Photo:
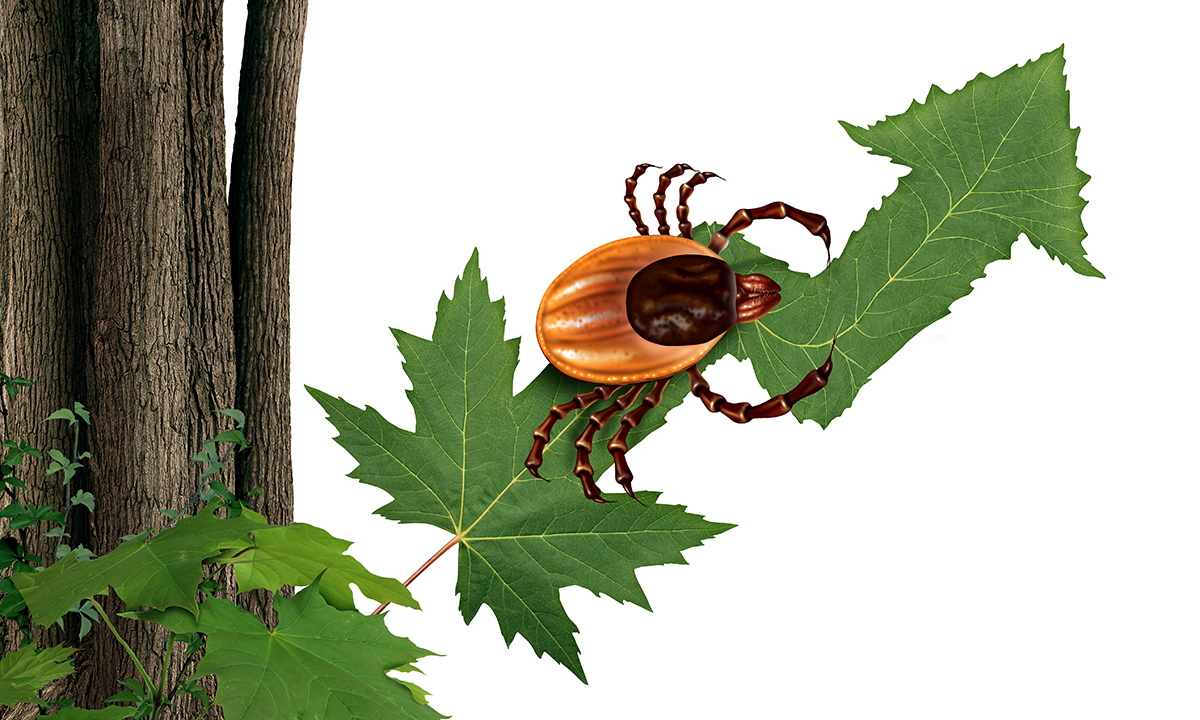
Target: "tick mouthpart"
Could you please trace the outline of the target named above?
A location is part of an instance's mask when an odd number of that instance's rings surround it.
[[[741,323],[754,321],[762,317],[777,306],[781,300],[781,287],[767,276],[760,274],[736,275],[737,287],[737,322]]]

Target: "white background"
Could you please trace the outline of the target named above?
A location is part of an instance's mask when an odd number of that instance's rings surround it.
[[[411,588],[424,610],[391,609],[389,628],[444,656],[420,661],[434,708],[463,720],[645,718],[1155,718],[1200,718],[1200,532],[1195,441],[1196,81],[1195,21],[1159,2],[1077,12],[1060,2],[948,3],[506,3],[312,2],[308,19],[297,138],[291,283],[296,517],[356,543],[351,552],[376,573],[404,579],[449,538],[442,530],[394,524],[370,513],[391,498],[344,476],[355,466],[303,383],[377,410],[410,430],[414,421],[390,326],[429,337],[437,304],[477,246],[493,298],[506,297],[508,336],[522,336],[519,389],[545,364],[530,331],[540,294],[560,270],[598,244],[635,233],[620,196],[635,163],[686,163],[722,174],[694,193],[692,219],[725,222],[735,209],[781,200],[828,216],[837,251],[905,170],[851,142],[836,120],[865,126],[925,98],[932,83],[952,92],[980,72],[994,75],[1065,43],[1072,125],[1081,127],[1079,166],[1094,177],[1084,189],[1088,256],[1108,279],[1081,278],[1022,239],[970,294],[878,371],[847,413],[826,430],[788,418],[737,427],[689,400],[631,459],[639,485],[735,529],[685,553],[690,564],[638,571],[655,613],[570,587],[563,601],[577,624],[589,686],[518,638],[507,650],[488,607],[467,627],[458,614],[453,553],[435,564]],[[795,224],[761,222],[749,237],[800,270],[818,271],[824,259],[819,245]],[[727,359],[707,373],[713,387],[734,399],[764,400],[749,368]],[[227,5],[229,112],[232,123],[244,9]]]

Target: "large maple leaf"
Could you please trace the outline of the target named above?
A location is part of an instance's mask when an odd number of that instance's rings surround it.
[[[520,632],[539,655],[546,653],[586,681],[574,635],[578,630],[560,603],[559,589],[575,585],[650,609],[634,571],[637,567],[685,562],[680,552],[733,526],[708,521],[675,505],[657,504],[658,493],[638,493],[643,504],[632,502],[599,504],[584,500],[576,482],[542,482],[531,477],[522,463],[532,442],[532,429],[544,419],[551,405],[593,388],[549,368],[515,398],[511,389],[519,341],[504,341],[503,301],[490,301],[475,252],[455,285],[453,301],[442,294],[432,341],[393,330],[414,388],[408,394],[416,414],[415,432],[394,427],[369,405],[363,409],[309,387],[341,434],[335,439],[361,463],[349,476],[388,491],[396,499],[376,512],[395,521],[431,524],[452,533],[458,545],[460,610],[469,624],[484,602],[492,608],[507,644]],[[584,413],[560,422],[546,452],[572,444],[587,419]],[[631,446],[665,421],[658,412],[630,435]],[[677,381],[663,404],[670,407],[683,401],[686,384]],[[548,478],[569,476],[571,466],[551,464],[542,474]],[[592,456],[598,475],[612,462],[605,452]]]
[[[837,337],[833,375],[826,389],[794,405],[793,414],[825,424],[844,412],[872,373],[919,331],[949,312],[951,302],[968,294],[988,263],[1006,257],[1020,233],[1081,274],[1102,276],[1084,257],[1080,189],[1090,178],[1075,166],[1076,129],[1070,127],[1061,48],[993,78],[981,75],[952,95],[933,87],[926,103],[865,129],[844,125],[853,140],[914,169],[850,237],[844,253],[816,277],[794,272],[735,233],[723,256],[738,273],[764,272],[781,285],[784,302],[762,319],[732,328],[701,363],[704,368],[726,354],[752,361],[759,383],[771,394],[786,392],[825,359]],[[576,482],[533,483],[523,465],[535,428],[551,406],[593,388],[548,367],[515,398],[511,390],[518,340],[503,341],[503,302],[490,302],[475,253],[455,286],[453,301],[442,295],[431,341],[394,331],[413,390],[408,393],[417,418],[414,432],[395,427],[369,406],[363,409],[309,387],[341,434],[335,439],[361,463],[350,476],[388,491],[396,499],[376,512],[395,521],[433,524],[451,533],[458,544],[460,608],[469,623],[484,602],[493,609],[507,643],[520,631],[539,655],[546,652],[584,679],[573,635],[577,629],[560,605],[557,590],[573,584],[649,607],[633,573],[636,567],[682,561],[680,552],[732,526],[709,522],[676,506],[658,505],[656,493],[639,493],[646,506],[627,501],[602,506],[582,499]],[[575,440],[586,422],[587,413],[573,413],[555,426],[542,471],[546,478],[570,477]],[[658,410],[647,415],[629,438],[632,446],[663,424],[666,411],[680,403],[688,391],[686,378],[673,379]],[[602,450],[591,455],[598,478],[612,462]],[[693,231],[697,241],[705,244],[716,226],[702,224]],[[596,448],[616,429],[611,423],[596,439]]]

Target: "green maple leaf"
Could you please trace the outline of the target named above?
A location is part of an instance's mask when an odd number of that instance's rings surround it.
[[[951,302],[968,294],[988,263],[1009,257],[1019,233],[1080,274],[1103,277],[1084,257],[1081,189],[1090,178],[1076,166],[1075,151],[1078,129],[1071,129],[1062,47],[992,78],[981,74],[953,94],[933,87],[924,105],[914,102],[907,111],[864,129],[841,123],[854,141],[913,170],[849,238],[845,251],[815,278],[788,270],[786,263],[764,255],[758,248],[735,235],[722,255],[739,274],[763,272],[782,286],[781,305],[758,322],[736,325],[701,363],[704,367],[727,353],[752,362],[758,381],[771,395],[789,391],[811,369],[824,363],[835,335],[834,370],[827,387],[793,406],[798,419],[813,418],[824,427],[848,407],[871,374],[918,332],[948,313]],[[694,239],[706,244],[714,227],[696,228]]]
[[[185,519],[150,540],[148,531],[134,536],[106,555],[81,563],[69,556],[39,573],[21,573],[12,577],[38,624],[49,625],[67,612],[78,602],[104,592],[112,586],[129,607],[148,606],[161,608],[180,607],[195,615],[199,612],[195,590],[203,576],[203,562],[229,548],[243,548],[252,545],[247,533],[265,526],[247,515],[225,520],[214,515],[218,505],[214,503],[196,515]]]
[[[566,463],[547,462],[543,477],[569,477],[571,481],[546,483],[532,478],[522,464],[532,444],[532,429],[545,418],[551,405],[593,388],[549,368],[515,398],[511,389],[519,341],[504,341],[503,301],[491,302],[474,253],[455,287],[453,301],[442,295],[432,341],[393,330],[414,388],[408,394],[416,415],[416,431],[398,429],[369,406],[363,409],[309,387],[340,433],[336,440],[361,463],[349,476],[388,491],[396,499],[376,512],[395,521],[425,523],[447,530],[458,540],[460,608],[468,624],[485,602],[492,608],[507,644],[521,633],[539,656],[546,653],[586,681],[574,635],[578,630],[560,603],[559,589],[574,585],[649,609],[649,604],[634,574],[636,567],[685,562],[680,552],[733,526],[704,520],[678,506],[657,504],[657,493],[638,493],[643,506],[633,501],[599,504],[585,500]],[[546,454],[572,444],[588,419],[579,412],[557,424]],[[665,421],[661,412],[648,417],[630,436],[631,447]],[[612,463],[598,434],[593,462],[598,476]],[[662,404],[669,408],[682,402],[687,383],[673,382]]]
[[[75,707],[73,700],[67,700],[64,706],[52,716],[61,720],[122,720],[136,715],[137,707],[112,705],[99,709],[87,709]]]
[[[0,658],[0,706],[14,706],[19,703],[31,702],[41,703],[38,693],[46,685],[73,672],[73,667],[70,658],[76,649],[58,645],[38,652],[35,644],[29,644]]]
[[[382,617],[340,611],[328,605],[320,595],[320,579],[291,598],[276,596],[274,602],[280,622],[272,632],[259,619],[228,600],[213,597],[200,604],[199,618],[179,609],[125,613],[121,615],[157,622],[177,633],[206,633],[206,652],[191,679],[217,673],[220,680],[215,701],[229,720],[258,720],[262,718],[319,718],[323,720],[384,720],[397,717],[433,720],[444,717],[428,706],[422,690],[385,674],[393,670],[411,670],[413,661],[431,654],[406,639],[390,635]]]
[[[229,549],[208,562],[233,564],[239,593],[262,588],[275,592],[285,584],[306,585],[323,572],[320,592],[327,603],[340,610],[353,610],[354,606],[350,583],[356,584],[364,595],[377,601],[393,603],[419,609],[418,605],[404,585],[397,580],[375,575],[366,570],[355,558],[343,554],[352,543],[333,537],[326,530],[303,523],[295,523],[285,526],[270,526],[255,528],[252,547]]]

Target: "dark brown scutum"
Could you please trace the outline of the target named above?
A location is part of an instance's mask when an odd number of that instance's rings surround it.
[[[747,402],[730,403],[721,395],[711,391],[707,382],[695,365],[687,370],[691,383],[691,392],[699,398],[710,412],[722,414],[739,424],[748,422],[755,419],[777,417],[788,413],[796,402],[821,390],[827,383],[832,371],[833,342],[831,346],[830,354],[826,362],[819,368],[810,371],[800,383],[787,393],[776,396],[756,406],[750,406]]]
[[[633,277],[626,292],[626,311],[628,321],[638,335],[655,344],[667,346],[695,345],[705,343],[731,328],[737,322],[738,306],[738,287],[735,273],[724,260],[704,255],[680,255],[662,259],[648,265]]]
[[[738,210],[724,227],[712,236],[709,249],[719,254],[726,246],[731,235],[748,227],[756,220],[789,218],[802,224],[814,235],[823,239],[827,252],[827,267],[830,262],[831,235],[826,220],[823,216],[797,209],[782,202],[775,202],[756,208]]]
[[[660,166],[644,163],[636,166],[632,175],[625,180],[626,192],[624,200],[629,208],[629,214],[635,224],[637,230],[640,235],[648,235],[649,230],[642,220],[640,212],[637,207],[636,200],[634,193],[637,185],[637,181],[644,173],[648,168],[652,167],[661,169]]]

